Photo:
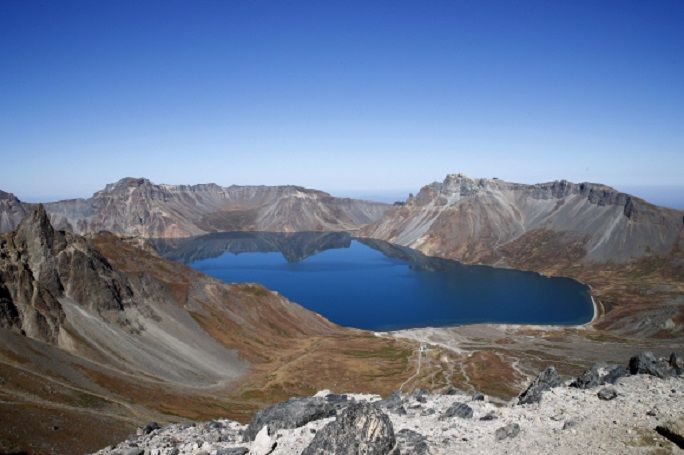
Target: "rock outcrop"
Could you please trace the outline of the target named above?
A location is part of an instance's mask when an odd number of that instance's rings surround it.
[[[322,430],[318,431],[312,441],[301,454],[304,455],[326,455],[330,454],[345,455],[377,455],[398,454],[396,447],[396,439],[390,418],[376,407],[366,402],[351,403],[334,421],[327,424]]]
[[[245,431],[244,436],[246,441],[254,440],[257,434],[264,426],[268,426],[269,431],[276,431],[282,429],[290,429],[300,427],[311,421],[317,420],[334,416],[336,412],[336,406],[324,398],[320,397],[295,397],[285,402],[279,403],[261,410],[256,413]]]
[[[670,363],[664,359],[658,359],[652,352],[644,352],[631,358],[629,364],[629,369],[631,374],[647,374],[659,377],[667,377],[677,373]],[[675,359],[678,357],[673,353]]]
[[[15,231],[0,238],[0,326],[15,329],[31,338],[56,344],[66,319],[65,302],[77,302],[85,310],[92,312],[113,323],[127,306],[131,304],[133,292],[127,278],[119,273],[82,237],[66,232],[54,230],[42,205],[38,205],[36,209],[20,223]]]
[[[55,227],[81,234],[94,233],[104,230],[123,235],[150,238],[169,238],[186,237],[224,231],[261,231],[284,232],[311,231],[342,231],[355,229],[379,219],[392,206],[382,203],[334,197],[324,192],[296,186],[236,186],[222,187],[216,184],[178,185],[155,184],[144,178],[124,178],[95,193],[91,198],[66,200],[44,204]],[[21,218],[25,205],[6,193],[0,193],[0,232],[10,231]]]
[[[551,366],[542,371],[528,387],[525,391],[520,394],[518,398],[518,404],[529,404],[541,402],[543,393],[555,387],[560,387],[563,383],[555,368]]]

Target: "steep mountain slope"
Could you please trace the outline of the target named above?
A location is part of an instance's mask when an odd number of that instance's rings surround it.
[[[214,184],[188,185],[157,185],[146,179],[125,178],[116,183],[108,185],[88,199],[68,200],[44,204],[55,226],[79,233],[88,233],[106,230],[119,234],[147,237],[185,237],[219,231],[308,231],[347,230],[354,229],[379,219],[390,206],[381,203],[333,197],[323,192],[295,186],[236,186],[222,187]]]
[[[550,234],[558,243],[573,247],[573,251],[582,262],[624,262],[648,255],[662,255],[670,253],[682,240],[684,229],[684,212],[654,206],[640,199],[602,185],[587,183],[578,184],[562,181],[533,185],[514,184],[496,179],[472,179],[460,174],[448,175],[442,183],[434,183],[424,187],[402,207],[395,209],[379,221],[363,229],[366,235],[440,254],[445,253],[469,262],[506,263],[506,246],[513,242]],[[566,255],[567,251],[558,250],[558,255]]]
[[[460,174],[448,175],[443,182],[425,186],[403,206],[393,209],[381,220],[363,228],[361,235],[412,247],[426,254],[473,263],[510,267],[547,274],[573,277],[591,286],[593,295],[601,306],[601,314],[594,325],[601,328],[648,336],[670,336],[681,334],[684,324],[684,212],[655,206],[637,198],[601,185],[587,183],[577,184],[564,181],[533,185],[509,183],[496,179],[471,179]]]
[[[293,395],[336,384],[344,389],[388,393],[412,375],[415,367],[409,362],[416,345],[412,342],[379,338],[367,332],[344,329],[258,285],[228,285],[160,257],[106,232],[88,237],[53,229],[44,208],[40,206],[12,232],[0,236],[0,411],[4,419],[0,431],[0,452],[28,450],[32,453],[80,453],[112,442],[147,420],[169,421],[226,416],[245,421],[256,408]],[[92,432],[93,423],[116,430]],[[421,377],[435,373],[435,367],[424,367]]]
[[[122,369],[192,384],[197,381],[210,382],[235,377],[244,369],[244,364],[230,351],[202,332],[195,321],[176,306],[167,303],[163,292],[156,283],[127,276],[114,268],[85,238],[69,232],[54,230],[40,205],[17,229],[0,240],[0,291],[1,296],[0,326],[12,329],[30,338],[53,344],[70,352],[115,365]]]

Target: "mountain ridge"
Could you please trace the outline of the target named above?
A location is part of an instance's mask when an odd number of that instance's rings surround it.
[[[89,198],[68,199],[44,204],[53,224],[59,229],[64,229],[83,234],[106,230],[121,235],[155,238],[187,237],[220,231],[257,230],[280,232],[311,231],[341,231],[354,230],[379,218],[391,206],[383,203],[346,198],[337,198],[325,192],[293,185],[271,186],[242,186],[234,185],[223,187],[213,183],[190,185],[155,184],[145,178],[127,178],[108,184]],[[8,192],[5,197],[0,196],[0,232],[12,231],[35,204],[22,202]]]
[[[574,183],[563,180],[531,185],[506,182],[499,179],[473,179],[461,174],[450,174],[441,182],[434,182],[423,187],[417,195],[408,198],[405,204],[390,211],[384,218],[361,229],[363,235],[377,238],[431,252],[448,251],[454,258],[470,262],[494,263],[505,258],[499,248],[532,232],[546,231],[570,236],[566,242],[579,241],[587,249],[583,257],[587,262],[627,261],[650,254],[667,254],[681,241],[684,230],[684,211],[655,206],[639,198],[618,191],[606,185],[591,183]]]

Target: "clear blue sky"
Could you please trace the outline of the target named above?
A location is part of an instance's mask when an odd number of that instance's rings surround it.
[[[375,194],[414,190],[451,172],[531,183],[559,179],[600,182],[618,186],[684,185],[684,1],[396,1],[116,1],[55,1],[1,0],[0,11],[0,187],[28,200],[87,195],[122,176],[145,176],[159,183],[298,184],[340,193]]]

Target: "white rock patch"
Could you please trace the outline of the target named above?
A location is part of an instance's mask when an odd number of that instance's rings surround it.
[[[679,449],[669,441],[655,432],[655,427],[663,422],[680,418],[684,415],[684,378],[660,379],[645,375],[621,378],[615,386],[618,396],[610,401],[599,400],[597,393],[602,387],[584,390],[560,386],[545,393],[541,403],[521,406],[513,404],[498,406],[486,401],[471,401],[471,395],[448,395],[428,394],[423,403],[409,396],[404,404],[406,415],[388,412],[396,434],[403,429],[409,429],[426,436],[431,454],[475,453],[480,454],[540,454],[647,453],[654,450],[676,453]],[[192,454],[220,455],[232,448],[243,447],[251,453],[298,454],[309,444],[317,432],[335,418],[329,418],[311,422],[297,429],[279,430],[270,436],[264,427],[254,442],[242,442],[242,433],[247,426],[228,420],[222,420],[193,424],[172,424],[143,436],[132,436],[127,442],[101,450],[98,454],[128,453],[136,448],[145,454],[173,455]],[[440,419],[441,415],[456,402],[465,403],[475,411],[470,419],[455,417]],[[517,435],[498,441],[495,436],[496,430],[510,424],[518,424],[521,430]],[[349,399],[374,401],[380,398],[372,395],[349,395]],[[490,413],[498,417],[493,420],[479,420]],[[276,448],[269,452],[274,442]]]

